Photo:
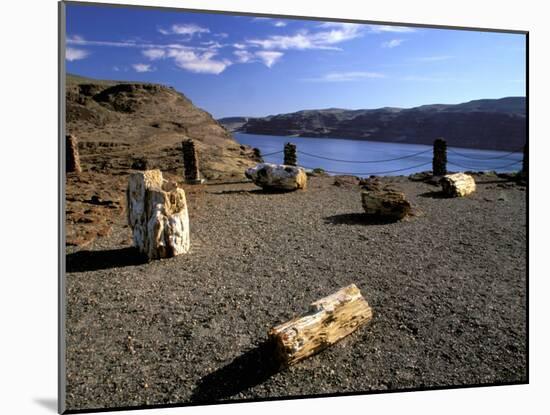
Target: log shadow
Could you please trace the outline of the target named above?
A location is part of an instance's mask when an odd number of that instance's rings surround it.
[[[394,223],[399,222],[399,219],[366,214],[367,213],[346,213],[344,214],[339,214],[326,217],[324,219],[326,223],[336,225],[381,225],[390,224]]]
[[[238,194],[275,194],[284,194],[291,193],[297,190],[286,190],[274,189],[264,188],[266,189],[258,188],[260,189],[242,190],[226,190],[215,192],[207,192],[210,194],[215,195]]]
[[[123,248],[99,251],[94,251],[84,250],[66,255],[66,273],[93,271],[127,266],[140,265],[148,262],[146,257],[133,247]]]
[[[445,194],[445,193],[440,190],[438,191],[431,191],[423,193],[418,195],[419,197],[437,199],[445,199],[450,197]]]
[[[225,400],[239,393],[264,382],[279,371],[281,367],[279,363],[274,357],[274,345],[272,341],[266,340],[253,349],[236,358],[229,364],[217,370],[202,378],[194,390],[190,399],[194,402],[212,403],[218,401]]]

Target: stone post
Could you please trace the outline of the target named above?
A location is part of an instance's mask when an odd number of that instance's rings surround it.
[[[78,142],[76,136],[72,135],[66,135],[66,172],[69,173],[73,172],[78,174],[82,172],[80,163],[78,146]]]
[[[439,138],[434,141],[433,148],[433,159],[432,168],[434,176],[444,176],[447,172],[447,147],[446,142],[443,138]]]
[[[182,151],[184,167],[184,174],[185,182],[189,184],[200,184],[205,181],[200,176],[199,166],[198,159],[193,139],[187,139],[182,142]]]
[[[284,147],[284,160],[283,165],[297,166],[296,145],[291,143],[286,143]]]
[[[529,177],[528,176],[528,144],[527,142],[524,146],[523,153],[523,158],[521,175],[525,178]]]

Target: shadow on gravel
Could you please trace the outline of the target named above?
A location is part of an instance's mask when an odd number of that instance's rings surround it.
[[[381,225],[395,223],[399,221],[399,220],[384,218],[363,213],[347,213],[345,214],[340,214],[331,216],[324,218],[325,222],[330,224],[339,225],[345,224],[346,225]]]
[[[146,258],[140,254],[138,250],[133,247],[126,247],[117,249],[98,251],[89,251],[85,250],[66,255],[66,270],[68,273],[75,272],[83,272],[90,271],[143,264],[147,262]]]
[[[427,192],[417,195],[420,197],[426,198],[441,199],[445,199],[450,198],[441,191],[429,191],[431,192]]]
[[[231,363],[202,378],[193,392],[191,399],[192,402],[212,402],[226,399],[257,385],[262,383],[279,371],[280,367],[278,363],[273,357],[273,343],[266,340],[255,348],[234,359]]]
[[[288,190],[266,189],[253,189],[251,190],[227,190],[215,192],[209,192],[207,193],[215,195],[238,194],[285,194],[290,193],[296,191],[294,190]]]

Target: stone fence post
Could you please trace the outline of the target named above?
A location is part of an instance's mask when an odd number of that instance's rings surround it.
[[[297,166],[296,145],[291,143],[286,143],[284,147],[284,160],[283,165]]]
[[[528,177],[528,143],[527,143],[524,145],[523,154],[522,171],[521,172],[522,176],[526,178]]]
[[[79,155],[78,145],[78,141],[76,136],[72,135],[66,135],[66,172],[69,173],[73,172],[78,174],[82,172]]]
[[[447,146],[446,142],[443,138],[439,138],[434,141],[433,148],[433,157],[432,170],[434,176],[444,176],[447,172]]]
[[[182,142],[182,151],[184,167],[184,174],[185,182],[189,184],[200,184],[204,182],[200,175],[198,159],[196,150],[194,142],[192,139],[187,139]]]

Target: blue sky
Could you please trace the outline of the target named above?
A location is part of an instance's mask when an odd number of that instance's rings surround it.
[[[329,22],[185,12],[169,10],[92,6],[67,4],[66,63],[68,72],[95,78],[154,82],[172,86],[217,118],[227,116],[263,116],[300,110],[336,107],[354,109],[390,106],[405,107],[437,103],[459,103],[475,99],[525,95],[525,35],[500,33]]]

